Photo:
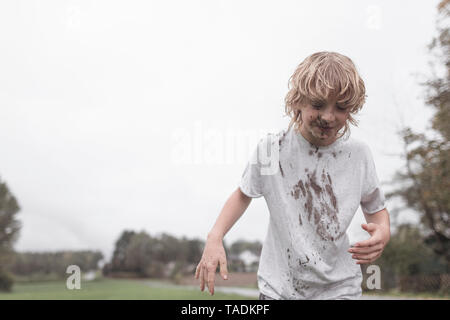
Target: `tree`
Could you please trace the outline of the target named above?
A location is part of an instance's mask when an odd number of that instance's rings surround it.
[[[156,241],[149,235],[143,231],[136,234],[131,238],[126,250],[125,261],[125,267],[124,271],[133,272],[140,276],[146,277],[147,276],[152,276],[152,272],[159,271],[163,269],[163,267],[158,265],[158,268],[154,268],[156,264],[161,262],[154,259],[154,250]]]
[[[58,279],[66,279],[67,275],[66,270],[69,265],[75,265],[79,266],[82,272],[97,270],[99,261],[103,259],[103,254],[99,251],[83,250],[83,251],[29,252],[17,252],[8,269],[15,277],[18,277],[23,280],[31,280],[42,281]]]
[[[128,247],[131,240],[136,233],[133,231],[124,230],[122,233],[118,240],[117,240],[115,244],[115,248],[112,259],[111,271],[118,270],[124,270],[125,266],[126,255],[127,247]]]
[[[252,242],[244,240],[237,240],[232,244],[230,248],[230,252],[231,254],[238,255],[247,250],[253,253],[258,256],[260,256],[262,249],[262,244],[258,241],[254,241]]]
[[[444,68],[444,75],[438,75],[423,84],[427,90],[425,103],[436,110],[431,122],[431,128],[434,134],[432,139],[421,133],[415,133],[409,126],[401,131],[401,135],[405,148],[406,171],[397,172],[393,181],[403,182],[402,187],[388,194],[388,198],[397,196],[405,200],[407,206],[419,212],[422,225],[425,227],[426,237],[426,242],[437,254],[445,257],[450,264],[450,119],[450,34],[448,23],[444,23],[444,27],[438,26],[438,37],[434,38],[429,47],[432,52],[437,52]],[[441,22],[450,19],[450,0],[444,0],[438,6]]]
[[[381,268],[381,288],[384,290],[397,289],[405,279],[410,279],[415,276],[430,276],[448,273],[448,266],[443,255],[439,256],[428,246],[424,243],[422,233],[419,227],[409,224],[401,224],[392,235],[388,244],[385,248],[381,257],[374,263]],[[366,271],[369,265],[362,265],[363,276],[367,278],[371,274]],[[440,289],[440,285],[436,285],[433,289]],[[363,286],[368,282],[363,281]]]
[[[6,268],[14,256],[13,244],[17,240],[21,226],[20,222],[15,218],[20,209],[19,205],[15,197],[11,193],[5,183],[0,181],[0,291],[10,291],[13,283],[11,277],[6,270]]]

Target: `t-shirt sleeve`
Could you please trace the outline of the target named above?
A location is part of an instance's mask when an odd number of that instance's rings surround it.
[[[367,214],[372,214],[384,209],[385,207],[385,197],[380,185],[378,177],[376,171],[375,165],[372,154],[368,146],[364,145],[363,149],[365,162],[363,167],[364,171],[362,175],[363,179],[362,180],[361,200],[360,203],[362,211]]]
[[[261,171],[261,164],[258,158],[259,146],[262,142],[262,138],[258,143],[257,147],[254,150],[249,161],[247,163],[239,184],[239,186],[242,192],[249,197],[254,198],[258,198],[263,196],[263,181]]]
[[[268,191],[266,185],[268,182],[269,177],[277,173],[279,169],[279,136],[275,134],[269,133],[267,135],[260,139],[249,160],[241,177],[239,185],[242,192],[248,196],[254,198],[262,197]]]

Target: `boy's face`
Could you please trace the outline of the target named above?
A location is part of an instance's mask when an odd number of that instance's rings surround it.
[[[334,142],[337,138],[336,136],[338,132],[345,124],[349,116],[349,107],[338,105],[335,98],[331,98],[326,101],[311,101],[306,103],[301,108],[301,113],[302,123],[300,129],[300,131],[304,138],[313,144],[319,146],[325,146]]]

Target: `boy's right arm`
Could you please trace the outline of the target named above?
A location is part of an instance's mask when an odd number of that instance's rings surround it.
[[[226,234],[245,211],[249,205],[252,199],[244,194],[238,187],[227,200],[213,227],[208,235],[204,251],[201,259],[196,269],[195,276],[197,280],[200,276],[200,288],[203,292],[206,283],[212,296],[214,293],[214,282],[216,269],[218,264],[220,265],[220,273],[224,279],[227,279],[227,263],[225,251],[223,245],[223,239]]]

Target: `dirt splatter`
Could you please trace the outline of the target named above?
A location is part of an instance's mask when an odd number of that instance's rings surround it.
[[[317,209],[314,208],[314,222],[317,226],[319,224],[321,217]]]
[[[332,154],[334,158],[336,158],[336,154],[333,150]]]
[[[310,286],[306,284],[306,283],[299,279],[295,277],[293,277],[293,282],[292,280],[293,287],[295,290],[297,292],[302,295],[305,295],[306,291],[307,290],[311,287]]]
[[[289,256],[288,260],[289,270],[286,275],[293,289],[298,293],[305,296],[307,290],[310,288],[309,284],[302,279],[299,278],[298,275],[299,268],[308,268],[308,264],[313,263],[307,255],[301,254],[301,257],[297,256],[295,252],[291,252],[287,249]]]
[[[294,187],[292,191],[291,189],[291,194],[297,201],[299,198],[300,190],[305,198],[306,193],[305,186],[304,188],[303,181],[301,180],[299,180],[297,184]]]
[[[281,148],[282,143],[286,135],[286,131],[283,131],[283,135],[279,138],[279,147]]]
[[[320,193],[322,192],[322,188],[317,184],[316,177],[316,172],[315,170],[311,176],[308,172],[307,176],[309,180],[311,188],[313,189],[317,196],[318,197],[320,197]]]
[[[334,209],[337,210],[337,200],[333,192],[331,185],[327,184],[328,185],[325,185],[326,192],[327,192],[330,198]]]
[[[308,256],[306,255],[305,254],[306,260],[304,261],[302,261],[299,257],[298,262],[300,266],[304,266],[308,263],[309,263],[310,260]]]
[[[317,178],[315,169],[310,175],[307,169],[304,170],[307,172],[305,182],[301,178],[291,190],[291,194],[296,200],[300,199],[304,201],[304,208],[307,215],[307,220],[315,225],[316,232],[324,241],[334,241],[345,235],[345,230],[341,232],[340,224],[338,218],[338,204],[336,196],[334,193],[332,180],[329,173],[326,173],[323,168],[319,181]],[[300,213],[299,216],[299,220],[300,226],[304,224]]]
[[[348,155],[348,157],[349,159],[351,155],[351,151]]]
[[[313,202],[312,204],[313,199],[312,194],[310,190],[309,185],[310,184],[306,183],[307,191],[307,195],[305,205],[305,209],[307,210],[308,214],[308,221],[312,220],[311,219],[312,210],[313,206]]]
[[[309,155],[312,156],[313,155],[313,151],[311,150],[309,150]]]
[[[322,153],[320,152],[318,152],[318,158],[321,158],[322,157]]]
[[[281,164],[280,160],[279,162],[279,166],[280,172],[282,177],[284,178],[284,174]]]

